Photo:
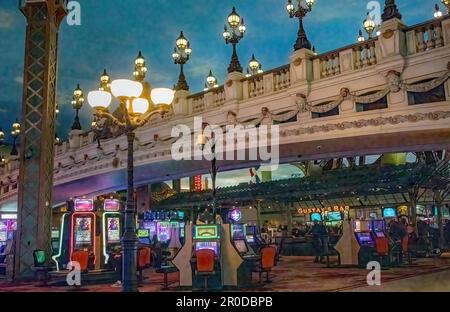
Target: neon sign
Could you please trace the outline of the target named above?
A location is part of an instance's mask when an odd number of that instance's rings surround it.
[[[331,207],[321,208],[302,208],[298,209],[298,213],[301,214],[324,213],[329,212],[345,212],[350,210],[350,207],[348,206],[332,206],[334,207],[329,206]]]
[[[242,218],[242,213],[240,209],[233,209],[229,214],[229,218],[235,222],[237,222],[241,220]]]

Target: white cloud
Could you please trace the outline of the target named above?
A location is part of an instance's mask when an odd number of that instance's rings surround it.
[[[21,76],[16,76],[14,79],[14,81],[20,84],[24,83],[23,82],[23,77]]]
[[[14,17],[12,12],[5,10],[0,10],[0,29],[3,28],[11,28],[14,24]]]

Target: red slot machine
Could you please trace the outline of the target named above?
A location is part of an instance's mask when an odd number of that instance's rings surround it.
[[[91,269],[95,266],[97,256],[96,253],[96,215],[94,211],[94,203],[93,199],[74,199],[74,211],[71,217],[71,228],[70,251],[70,261],[77,261],[81,263],[83,259],[86,259],[86,254],[88,261],[88,268]]]

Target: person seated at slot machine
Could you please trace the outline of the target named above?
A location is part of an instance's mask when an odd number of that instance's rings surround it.
[[[160,268],[162,264],[162,256],[163,252],[161,243],[160,243],[156,234],[155,234],[152,239],[151,252],[152,250],[152,261],[154,268]]]

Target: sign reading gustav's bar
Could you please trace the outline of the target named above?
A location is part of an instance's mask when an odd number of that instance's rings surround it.
[[[334,207],[329,206],[331,207],[317,208],[302,208],[298,209],[298,213],[301,214],[321,213],[332,212],[344,212],[349,210],[351,208],[348,206],[332,206]]]

